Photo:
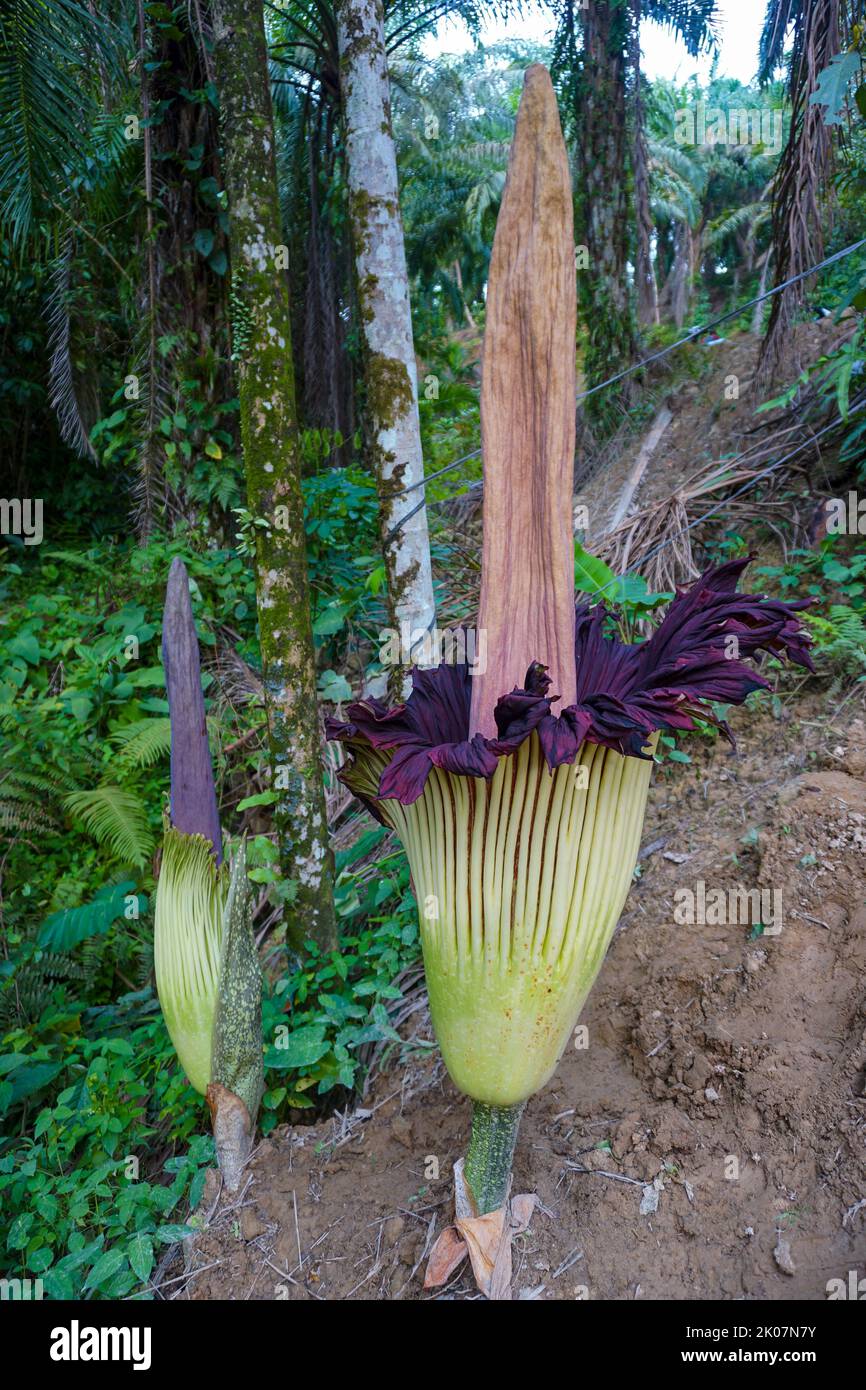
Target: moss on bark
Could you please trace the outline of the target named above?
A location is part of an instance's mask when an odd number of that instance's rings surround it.
[[[257,529],[257,601],[273,787],[278,797],[274,807],[283,879],[297,885],[288,923],[295,942],[309,936],[326,948],[337,943],[333,894],[333,858],[329,845],[321,763],[315,667],[301,488],[301,465],[291,344],[289,283],[285,272],[277,268],[277,252],[282,241],[262,0],[215,0],[213,7],[225,180],[229,203],[232,268],[233,351],[238,379],[241,430],[249,511],[271,523],[267,530]]]

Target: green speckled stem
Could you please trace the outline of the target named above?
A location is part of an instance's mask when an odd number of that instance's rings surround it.
[[[474,1101],[470,1147],[464,1166],[464,1174],[480,1215],[496,1210],[504,1204],[507,1194],[518,1130],[526,1102],[502,1107]]]

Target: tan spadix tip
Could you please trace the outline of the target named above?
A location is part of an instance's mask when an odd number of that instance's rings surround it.
[[[486,634],[487,668],[473,678],[471,732],[495,736],[493,712],[497,698],[523,682],[529,664],[537,659],[547,666],[562,709],[575,700],[574,623],[574,563],[572,517],[575,393],[576,290],[571,182],[555,94],[547,69],[537,64],[527,68],[491,257],[482,368],[481,413],[484,483],[482,576],[478,626]]]

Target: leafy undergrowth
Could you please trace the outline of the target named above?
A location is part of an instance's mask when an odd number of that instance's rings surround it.
[[[57,985],[36,1019],[5,1032],[0,1057],[0,1108],[7,1134],[0,1153],[0,1236],[8,1275],[41,1279],[48,1297],[123,1297],[147,1284],[162,1245],[175,1243],[196,1228],[183,1218],[198,1202],[213,1154],[204,1101],[190,1088],[177,1062],[150,984],[107,1005],[88,1007],[69,998],[67,985]],[[372,848],[365,836],[354,853],[346,850],[338,889],[344,927],[340,950],[322,955],[310,945],[296,967],[267,981],[264,1010],[266,1092],[259,1127],[267,1135],[280,1120],[307,1109],[315,1119],[329,1093],[343,1094],[360,1083],[371,1048],[403,1046],[388,1017],[388,1007],[402,998],[393,981],[418,957],[418,931],[402,853],[377,864],[375,878],[352,870],[350,861]]]

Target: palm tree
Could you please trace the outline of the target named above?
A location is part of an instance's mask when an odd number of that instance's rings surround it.
[[[214,518],[234,501],[230,470],[213,476],[214,497],[194,483],[186,455],[191,439],[174,428],[188,382],[199,377],[211,401],[226,401],[232,392],[226,347],[228,295],[218,179],[217,131],[207,0],[197,0],[166,18],[137,0],[123,0],[108,18],[80,0],[10,0],[0,16],[0,229],[20,256],[48,264],[48,397],[56,412],[63,441],[83,458],[93,458],[90,430],[119,405],[128,435],[123,450],[112,455],[136,481],[138,530],[145,535],[157,521],[198,514],[213,503]],[[134,383],[127,398],[118,391],[126,376]],[[176,460],[169,478],[168,450]]]
[[[768,0],[760,47],[759,80],[768,83],[777,68],[786,62],[791,119],[788,138],[774,182],[772,202],[772,235],[776,277],[779,283],[799,274],[823,257],[823,242],[820,199],[828,175],[832,140],[820,108],[810,102],[818,74],[840,50],[843,25],[852,24],[862,13],[861,0]],[[762,385],[769,386],[782,367],[791,338],[790,327],[804,298],[803,281],[774,297],[757,376]]]
[[[429,306],[439,305],[451,324],[475,326],[475,317],[483,310],[490,252],[501,199],[524,67],[549,57],[538,45],[515,41],[490,46],[456,58],[396,65],[391,77],[395,93],[395,132],[400,166],[408,265],[420,298]]]
[[[562,96],[570,110],[577,179],[578,242],[587,247],[589,266],[578,278],[581,305],[587,329],[586,378],[592,388],[635,359],[639,345],[634,303],[627,270],[635,224],[639,232],[636,259],[646,304],[650,232],[640,81],[638,25],[646,17],[678,33],[692,55],[712,40],[717,0],[643,0],[599,0],[585,8],[571,0],[552,0],[558,20],[554,43],[554,69]],[[618,394],[607,390],[589,398],[587,414],[594,424],[606,429],[615,423],[630,388],[625,385]]]

